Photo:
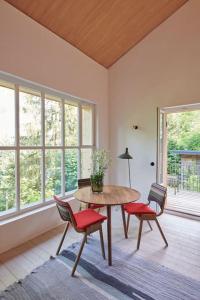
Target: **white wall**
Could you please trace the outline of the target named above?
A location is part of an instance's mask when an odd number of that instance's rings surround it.
[[[107,132],[108,122],[107,112],[108,98],[107,90],[108,78],[108,71],[78,50],[39,24],[4,1],[0,0],[0,70],[19,76],[25,79],[30,80],[73,95],[90,100],[94,100],[98,104],[98,113],[99,123],[101,123],[99,141],[100,145],[107,148],[108,146],[108,136]]]
[[[0,70],[6,72],[16,75],[28,80],[86,99],[94,101],[97,105],[97,113],[99,146],[108,149],[108,71],[75,48],[25,15],[20,12],[10,5],[2,0],[0,0]],[[20,218],[11,223],[5,224],[0,224],[0,253],[29,239],[59,224],[60,221],[55,208],[44,210],[38,215],[28,215],[23,219]]]
[[[62,223],[58,215],[57,210],[54,204],[50,205],[51,206],[41,208],[32,212],[28,212],[20,216],[18,216],[9,220],[2,221],[0,225],[0,253],[12,248],[25,242],[61,224]],[[78,201],[73,199],[69,202],[72,206],[72,209],[76,211],[78,208]],[[51,253],[54,254],[56,253]]]
[[[200,102],[200,19],[199,15],[200,9],[200,0],[191,0],[167,20],[158,27],[141,42],[124,56],[115,64],[109,69],[110,115],[110,144],[113,160],[111,175],[111,182],[121,184],[128,185],[128,177],[127,162],[116,158],[128,145],[130,152],[134,158],[132,162],[132,176],[133,186],[145,194],[149,188],[151,183],[156,180],[156,167],[149,166],[151,161],[156,162],[156,111],[157,107],[161,107]],[[132,124],[139,125],[139,130],[135,131],[130,128]]]

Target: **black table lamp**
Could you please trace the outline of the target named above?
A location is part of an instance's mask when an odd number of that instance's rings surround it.
[[[124,153],[120,155],[119,156],[120,159],[127,159],[128,160],[128,164],[129,178],[129,185],[131,189],[131,183],[130,168],[130,164],[129,160],[134,158],[129,154],[128,149],[129,148],[126,148],[125,153]]]

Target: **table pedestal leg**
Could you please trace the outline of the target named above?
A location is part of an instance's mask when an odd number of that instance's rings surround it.
[[[107,205],[107,232],[108,248],[108,265],[111,266],[112,264],[112,242],[111,238],[112,240],[111,233],[111,206],[109,205]]]

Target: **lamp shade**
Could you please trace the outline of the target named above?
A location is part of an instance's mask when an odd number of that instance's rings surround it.
[[[129,148],[126,148],[125,153],[124,153],[120,155],[119,154],[119,158],[124,159],[132,159],[133,157],[129,154],[128,149]]]

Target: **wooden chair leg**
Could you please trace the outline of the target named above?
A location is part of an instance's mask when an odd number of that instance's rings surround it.
[[[69,227],[70,223],[68,222],[65,229],[62,237],[57,250],[56,253],[56,255],[58,255],[62,246],[64,240]]]
[[[75,263],[72,270],[71,275],[72,276],[74,276],[74,274],[76,270],[77,266],[81,256],[85,242],[86,241],[87,233],[85,233],[80,247],[79,251],[77,255],[77,257],[75,261]]]
[[[149,220],[147,220],[147,222],[149,226],[151,231],[154,229],[152,227]]]
[[[140,245],[141,236],[143,223],[143,220],[140,220],[139,231],[138,236],[137,247],[137,251],[139,249]]]
[[[163,232],[159,223],[157,219],[157,217],[155,220],[159,230],[164,241],[166,245],[167,247],[168,245],[168,243]]]
[[[125,238],[128,238],[127,234],[126,225],[126,219],[124,209],[122,204],[121,206],[121,210],[123,223],[124,231]]]
[[[101,245],[102,253],[103,258],[106,259],[105,253],[104,242],[103,236],[102,225],[99,230],[100,238]]]
[[[127,230],[126,228],[127,233],[127,237],[128,237],[128,233],[130,220],[130,214],[128,214],[127,223]]]

